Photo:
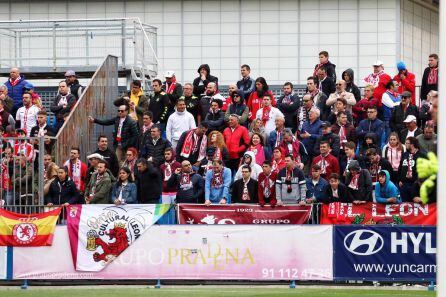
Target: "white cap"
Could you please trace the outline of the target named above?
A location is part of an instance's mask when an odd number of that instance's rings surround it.
[[[380,60],[376,60],[374,64],[372,65],[375,66],[383,66],[383,62]]]
[[[167,78],[172,78],[175,74],[175,72],[170,70],[168,71],[166,71],[164,77]]]
[[[89,160],[95,158],[100,160],[104,160],[104,157],[98,153],[93,153],[95,154],[88,155],[87,158]]]
[[[417,121],[417,118],[413,115],[408,115],[404,121],[402,122],[407,123],[409,123],[413,121]]]

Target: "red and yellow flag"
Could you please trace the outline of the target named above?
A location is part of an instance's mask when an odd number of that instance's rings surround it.
[[[62,206],[51,211],[37,214],[20,214],[0,209],[0,246],[48,246],[52,244],[56,224],[62,208]]]

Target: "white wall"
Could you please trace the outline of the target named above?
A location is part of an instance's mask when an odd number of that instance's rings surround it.
[[[239,65],[246,63],[252,66],[254,77],[261,75],[265,77],[270,84],[281,84],[286,80],[303,84],[307,76],[311,75],[314,66],[317,62],[317,53],[322,50],[330,51],[331,59],[337,66],[338,75],[348,67],[354,68],[357,81],[371,72],[371,64],[378,58],[385,63],[387,73],[394,74],[396,61],[400,57],[399,48],[399,39],[408,40],[399,33],[400,0],[232,0],[224,1],[202,0],[191,0],[177,1],[173,0],[121,1],[25,1],[15,0],[1,6],[0,19],[39,19],[140,17],[144,22],[158,27],[158,53],[164,70],[176,70],[179,81],[191,81],[196,75],[196,68],[202,63],[210,64],[212,73],[220,78],[221,83],[226,84],[236,81],[239,75]],[[401,55],[407,62],[417,51],[405,51]],[[413,48],[419,40],[413,39]]]

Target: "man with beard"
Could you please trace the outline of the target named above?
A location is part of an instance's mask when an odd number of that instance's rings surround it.
[[[206,134],[208,129],[208,124],[205,122],[201,122],[197,128],[184,132],[181,136],[178,142],[176,149],[177,162],[181,162],[187,159],[193,166],[197,167],[200,165],[200,161],[206,157],[207,138]]]
[[[204,183],[203,178],[192,170],[192,165],[189,161],[185,160],[181,164],[181,168],[176,168],[174,174],[169,178],[168,183],[168,187],[176,189],[176,203],[200,203],[202,199],[204,192]]]
[[[118,175],[119,167],[119,163],[115,152],[114,152],[108,148],[108,138],[104,135],[99,135],[97,145],[97,150],[92,154],[96,153],[102,156],[102,159],[106,161],[108,165],[108,167],[113,175],[113,176],[117,177]]]
[[[327,102],[328,95],[326,95],[321,91],[318,88],[317,82],[318,78],[314,76],[312,76],[307,78],[307,89],[313,104],[321,111],[321,118],[322,120],[326,120],[330,112],[330,107],[326,105],[326,100]],[[300,120],[300,115],[298,111],[298,116]],[[307,110],[312,107],[311,105],[311,107],[307,107]],[[305,100],[305,97],[302,99]]]
[[[352,107],[356,104],[356,100],[353,94],[349,92],[346,91],[346,82],[343,80],[339,80],[336,83],[335,89],[336,88],[335,92],[331,93],[328,98],[326,102],[327,106],[332,106],[332,111],[336,113],[337,109],[337,108],[336,104],[338,99],[344,99],[346,104],[345,110],[349,111],[351,114],[352,110]]]
[[[80,149],[76,147],[72,147],[70,153],[70,159],[63,164],[68,168],[68,173],[69,177],[73,180],[75,184],[77,189],[82,193],[83,193],[86,185],[87,165],[79,159],[80,155]]]
[[[178,99],[182,96],[183,90],[182,91],[182,86],[176,79],[175,72],[170,70],[165,72],[165,81],[163,85],[163,89],[166,93],[169,98],[170,104],[172,107],[176,105]]]
[[[258,181],[258,194],[259,204],[262,208],[266,204],[270,204],[273,208],[277,204],[276,195],[276,189],[277,171],[273,171],[271,161],[265,160],[262,166],[262,173],[259,174]]]
[[[229,188],[231,181],[231,173],[230,169],[223,166],[221,160],[215,159],[213,162],[213,168],[206,173],[205,184],[205,205],[218,204],[225,204],[229,203]]]
[[[205,91],[209,83],[213,83],[217,84],[218,82],[218,78],[210,74],[210,68],[208,64],[203,64],[201,65],[200,65],[197,71],[200,75],[198,77],[194,79],[193,83],[194,89],[193,91],[194,95],[198,97],[202,95]]]
[[[399,182],[401,197],[403,202],[412,202],[412,188],[413,184],[417,181],[418,177],[418,173],[416,165],[418,158],[427,158],[426,154],[420,150],[420,146],[418,140],[414,137],[408,137],[405,141],[406,152],[404,152],[401,158],[399,170],[400,175]]]
[[[146,159],[141,158],[138,159],[136,164],[137,168],[136,180],[137,190],[138,203],[143,204],[155,204],[160,203],[160,200],[162,192],[162,180],[160,171],[154,166],[152,162],[147,161]]]
[[[174,150],[171,148],[166,148],[164,152],[164,156],[165,162],[159,166],[163,182],[162,203],[165,204],[172,204],[175,202],[176,186],[169,186],[168,182],[171,177],[176,170],[176,169],[181,168],[181,164],[175,160]]]
[[[437,134],[434,133],[434,124],[432,120],[428,121],[427,121],[424,129],[424,133],[416,137],[419,142],[421,149],[422,149],[426,152],[430,152],[431,151],[435,153],[436,155],[437,151]]]
[[[428,67],[425,68],[422,79],[422,83],[420,93],[420,97],[423,101],[427,98],[427,94],[432,90],[437,91],[438,89],[438,55],[436,54],[430,54],[429,57],[428,63]]]
[[[368,169],[373,183],[379,182],[378,179],[378,175],[381,170],[385,170],[389,172],[392,172],[392,167],[390,163],[387,159],[381,157],[378,153],[375,148],[371,148],[366,151],[366,156],[368,160]]]
[[[200,114],[201,118],[201,119],[205,119],[207,114],[210,110],[211,104],[211,102],[216,100],[221,102],[222,107],[226,100],[218,91],[218,88],[216,83],[210,82],[209,84],[208,82],[206,89],[205,94],[202,95],[199,101]]]
[[[179,98],[184,99],[184,100],[186,104],[186,110],[191,113],[196,120],[196,122],[198,125],[201,121],[201,115],[199,111],[199,97],[195,96],[193,93],[193,85],[189,83],[185,83],[183,89],[183,95]]]
[[[243,165],[241,169],[242,178],[235,181],[232,187],[232,201],[235,203],[258,203],[258,185],[257,181],[251,178],[251,167],[247,165]]]
[[[247,101],[250,95],[255,89],[255,80],[250,77],[250,73],[251,69],[249,65],[245,64],[241,66],[241,74],[242,78],[237,83],[236,87],[243,92],[243,100]]]
[[[112,180],[109,174],[106,169],[106,162],[102,160],[98,161],[97,170],[92,176],[88,184],[85,189],[85,198],[86,204],[110,204],[110,192],[112,188]]]
[[[67,70],[65,74],[65,80],[67,84],[70,89],[70,94],[73,94],[77,100],[79,99],[83,91],[83,87],[80,84],[76,76],[76,75],[75,71],[71,70]]]
[[[161,131],[164,132],[166,123],[167,123],[168,115],[170,104],[169,98],[166,93],[162,89],[162,82],[158,79],[154,79],[152,82],[153,93],[149,97],[149,111],[151,111],[153,115],[153,122],[160,125]]]
[[[137,122],[140,128],[143,124],[143,114],[148,111],[149,107],[149,103],[147,98],[142,89],[142,85],[140,80],[134,80],[131,84],[131,91],[128,92],[114,101],[114,105],[118,107],[122,105],[127,105],[129,108],[129,115],[133,120]]]
[[[294,133],[297,128],[297,112],[300,106],[300,101],[297,95],[293,93],[293,84],[290,82],[286,82],[283,86],[283,95],[277,100],[276,107],[284,114],[285,120],[285,126],[292,129]]]

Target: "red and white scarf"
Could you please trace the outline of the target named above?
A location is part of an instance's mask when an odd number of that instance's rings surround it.
[[[261,186],[263,189],[263,193],[266,198],[270,198],[274,185],[275,181],[270,178],[271,177],[271,173],[270,175],[264,177],[266,178],[262,181]]]
[[[104,175],[105,174],[99,174],[99,172],[96,176],[96,179],[94,184],[90,192],[90,195],[95,195],[96,193],[96,188],[98,184],[102,179]]]
[[[199,148],[198,147],[198,143],[199,139],[197,135],[195,133],[195,129],[191,130],[190,130],[186,136],[183,146],[181,150],[180,156],[187,158],[193,153],[197,151],[199,149],[199,154],[198,161],[200,161],[206,157],[207,138],[206,134],[202,136],[202,140]]]
[[[363,80],[366,82],[373,85],[373,86],[377,87],[380,79],[380,75],[384,73],[384,71],[382,70],[378,73],[372,73],[367,77]]]
[[[434,67],[436,68],[430,68],[430,70],[427,81],[428,84],[431,85],[437,84],[438,78],[438,67]]]
[[[167,95],[168,94],[173,94],[174,90],[175,90],[176,82],[176,78],[174,77],[172,77],[171,82],[169,85],[166,80],[166,87],[165,87]]]
[[[20,76],[14,80],[11,78],[10,77],[9,81],[11,85],[11,86],[15,86],[20,82],[21,78]]]
[[[265,126],[267,121],[270,119],[269,114],[270,116],[271,106],[266,106],[268,107],[263,107],[262,110],[263,111],[262,114],[262,118],[263,126]]]
[[[247,184],[249,183],[250,179],[246,180],[248,181],[243,181],[244,184],[242,194],[242,199],[243,201],[247,201],[251,200],[248,189]]]
[[[190,174],[188,173],[183,173],[181,174],[180,183],[180,187],[183,188],[185,187],[183,186],[189,186],[191,185],[191,181]]]
[[[406,178],[411,179],[413,177],[413,173],[412,168],[414,165],[413,154],[409,154],[408,159],[408,167],[406,175]]]
[[[224,183],[223,178],[222,171],[223,173],[224,168],[222,167],[221,171],[217,172],[214,169],[211,183],[211,187],[215,188],[219,188],[219,187],[223,186]]]
[[[352,172],[352,178],[349,184],[349,188],[353,189],[354,190],[358,190],[359,186],[358,183],[359,185],[359,178],[360,174],[358,173],[353,174]]]
[[[75,184],[77,189],[80,190],[81,190],[81,186],[82,182],[81,177],[81,162],[78,158],[75,163],[72,163],[71,160],[66,161],[64,165],[65,166],[68,168],[68,173],[71,178]]]
[[[324,63],[319,63],[315,68],[314,73],[313,71],[313,76],[315,76],[316,78],[318,70],[327,63],[328,63],[328,61]]]
[[[321,155],[321,160],[320,160],[318,165],[321,167],[321,174],[325,174],[327,173],[326,170],[328,166],[328,164],[326,160],[325,159],[326,156],[323,156],[321,153],[320,157]]]
[[[167,162],[165,162],[164,175],[164,181],[168,181],[172,174],[172,172],[171,163]]]
[[[344,145],[347,141],[346,133],[346,129],[345,125],[340,125],[339,134],[340,144],[340,148],[343,149],[344,149]]]

